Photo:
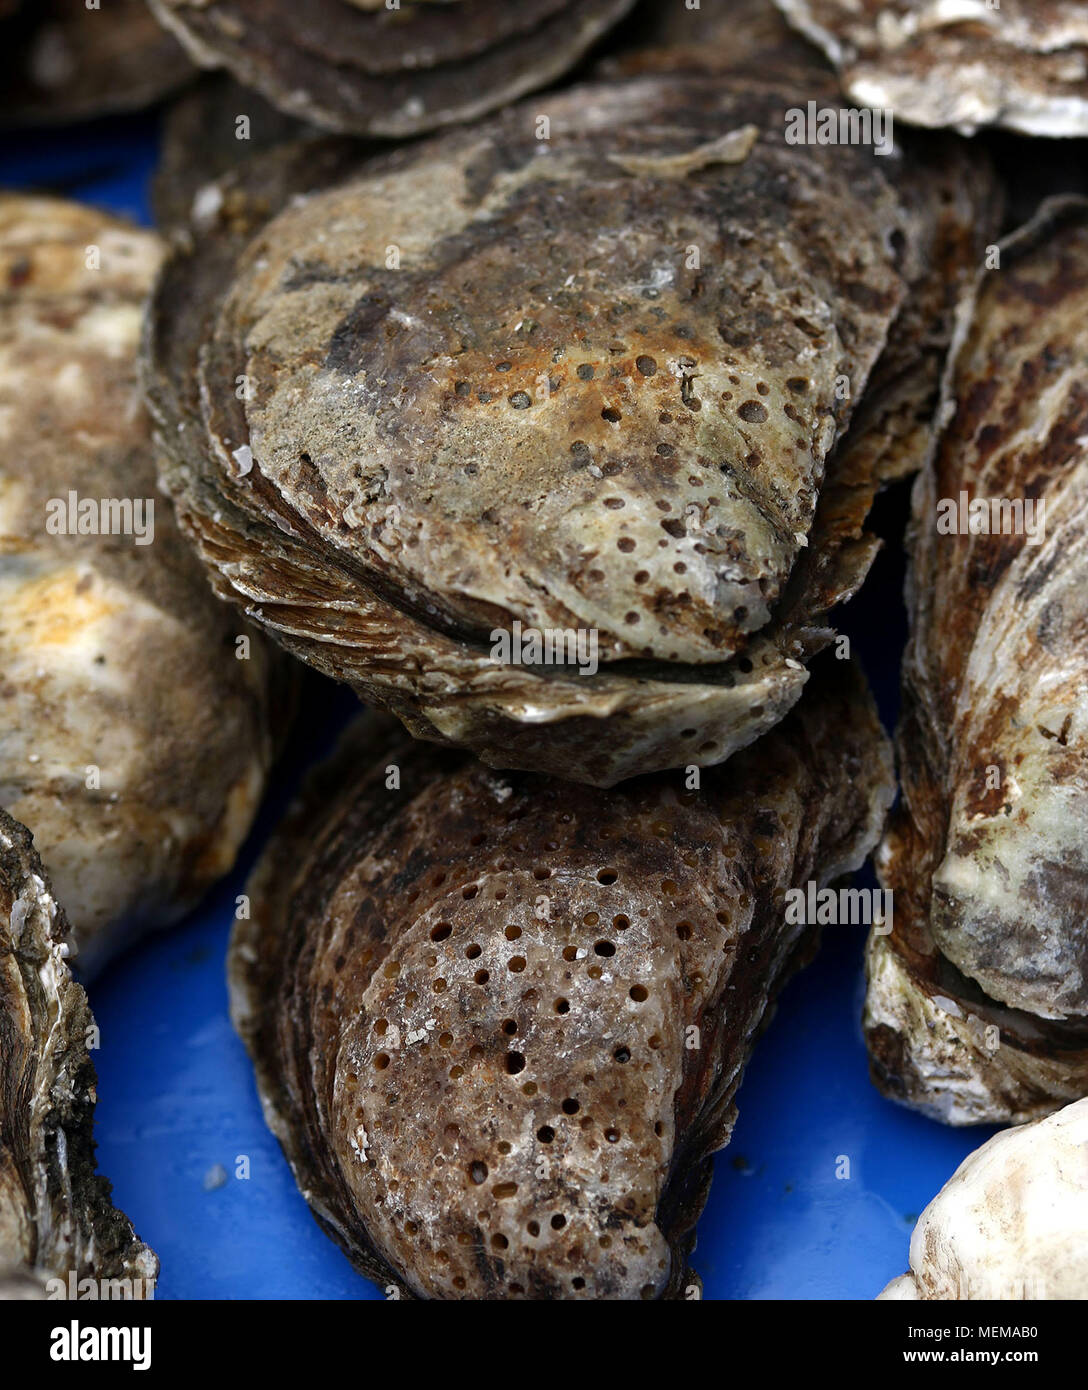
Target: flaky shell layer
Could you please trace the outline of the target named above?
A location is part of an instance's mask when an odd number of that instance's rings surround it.
[[[558,78],[631,7],[633,0],[450,0],[405,0],[396,6],[352,0],[308,0],[303,7],[291,0],[151,0],[151,8],[203,67],[227,67],[235,77],[290,114],[335,131],[359,135],[405,137],[478,116]]]
[[[296,653],[396,713],[417,736],[470,747],[492,765],[536,768],[602,785],[657,767],[719,762],[775,724],[801,693],[807,658],[830,638],[825,613],[859,585],[874,551],[862,524],[879,481],[916,463],[918,421],[935,385],[934,352],[947,337],[948,307],[990,216],[986,172],[956,161],[788,144],[784,114],[799,88],[734,72],[727,80],[662,75],[578,89],[362,167],[343,146],[295,146],[224,181],[161,279],[148,328],[149,396],[157,418],[161,474],[221,593],[243,604]],[[597,643],[598,670],[512,664],[494,655],[494,638],[517,625],[539,632],[578,632]],[[842,206],[851,207],[852,237],[841,238]],[[860,397],[862,425],[841,440]],[[828,80],[813,71],[798,79],[814,91]]]
[[[64,1298],[81,1279],[129,1281],[127,1297],[152,1297],[159,1260],[136,1236],[128,1219],[111,1204],[109,1183],[95,1172],[93,1133],[96,1076],[86,1047],[95,1024],[83,989],[74,982],[67,965],[67,920],[52,894],[29,832],[0,809],[0,1300],[56,1297],[49,1280],[61,1280]]]
[[[893,109],[896,118],[926,127],[954,127],[969,134],[985,126],[1003,126],[1029,134],[1062,137],[1088,135],[1088,14],[1081,0],[987,0],[855,0],[775,0],[798,30],[823,48],[840,73],[846,92],[862,106]]]
[[[1000,267],[984,273],[963,325],[946,389],[945,430],[915,489],[908,598],[912,624],[904,670],[904,713],[898,739],[903,798],[878,860],[882,878],[895,894],[895,930],[871,941],[866,1027],[877,1083],[891,1094],[953,1123],[1033,1118],[1088,1092],[1088,820],[1088,618],[1083,581],[1088,542],[1088,201],[1058,199],[1002,248]],[[1019,533],[942,534],[937,517],[952,518],[958,532],[972,502],[1008,528],[1021,507]]]
[[[320,1223],[370,1277],[428,1299],[679,1297],[695,1283],[686,1263],[710,1178],[709,1155],[729,1141],[740,1074],[781,980],[810,950],[812,928],[786,920],[784,890],[813,880],[822,885],[859,866],[878,834],[892,790],[889,750],[857,673],[831,661],[784,725],[692,791],[683,773],[660,774],[605,791],[524,774],[496,774],[462,753],[436,752],[406,739],[391,722],[364,722],[325,769],[268,848],[250,885],[252,918],[236,925],[229,964],[233,1018],[254,1060],[265,1112]]]

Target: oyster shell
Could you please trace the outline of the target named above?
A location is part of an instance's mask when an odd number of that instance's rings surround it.
[[[308,0],[304,7],[292,0],[151,0],[152,11],[177,35],[202,67],[227,67],[236,78],[290,114],[333,130],[354,134],[405,137],[477,116],[562,76],[597,39],[630,9],[634,0],[443,0],[406,0],[393,10],[381,0]]]
[[[194,69],[178,42],[155,21],[143,0],[111,0],[103,7],[86,5],[85,0],[30,0],[4,21],[0,34],[4,41],[4,55],[0,63],[4,100],[0,121],[3,125],[63,122],[146,107],[193,78]]]
[[[1001,1299],[1085,1300],[1088,1292],[1088,1098],[1039,1120],[996,1135],[969,1156],[920,1216],[910,1241],[910,1272],[891,1282],[878,1297],[882,1299],[957,1300]]]
[[[1088,731],[1088,605],[1082,580],[1088,529],[1088,401],[1082,384],[1088,344],[1088,200],[1064,199],[1049,203],[1036,221],[1004,245],[1000,268],[984,274],[960,336],[946,393],[946,429],[915,487],[908,598],[912,629],[904,666],[904,709],[898,740],[903,797],[877,862],[882,879],[895,895],[894,931],[870,941],[865,1025],[875,1081],[885,1093],[953,1124],[1031,1119],[1088,1093]],[[938,505],[959,507],[961,495],[980,502],[1034,500],[1034,534],[937,534]]]
[[[81,970],[91,972],[134,933],[179,918],[232,863],[258,804],[272,756],[274,702],[271,659],[263,641],[215,599],[157,488],[136,363],[143,302],[162,253],[158,238],[88,208],[52,199],[5,195],[0,204],[0,431],[0,804],[31,828],[61,899],[71,904]],[[72,535],[72,523],[98,532]]]
[[[846,92],[861,105],[893,109],[897,119],[928,127],[954,127],[969,135],[983,126],[1003,126],[1033,135],[1088,136],[1088,12],[1082,0],[959,0],[818,0],[775,0],[781,10],[800,31],[823,48],[839,72]]]
[[[663,766],[718,763],[774,725],[801,694],[808,658],[833,636],[825,615],[861,583],[876,546],[862,526],[879,482],[917,465],[955,296],[984,245],[995,199],[986,167],[946,141],[925,157],[785,143],[785,110],[811,92],[831,92],[823,73],[789,77],[657,75],[579,88],[352,169],[352,149],[331,142],[280,151],[226,178],[161,277],[149,320],[147,377],[163,479],[222,596],[241,603],[294,653],[397,714],[415,736],[468,747],[492,765],[547,771],[600,785]],[[496,660],[495,638],[518,623],[537,631],[577,631],[598,642],[599,670]],[[537,140],[539,111],[547,110],[551,139]]]
[[[0,1299],[49,1297],[48,1280],[84,1279],[132,1281],[129,1297],[152,1296],[159,1263],[152,1250],[137,1238],[128,1219],[111,1204],[109,1183],[96,1173],[92,1134],[96,1079],[86,1040],[95,1023],[82,988],[74,982],[66,963],[67,922],[50,889],[29,832],[0,809]]]
[[[721,72],[746,64],[798,63],[811,67],[819,52],[791,28],[772,0],[720,0],[692,9],[682,0],[652,0],[637,7],[634,14],[621,30],[621,50],[602,59],[599,68],[606,75],[667,70]]]
[[[256,92],[246,89],[224,74],[208,74],[172,102],[163,123],[160,155],[151,190],[156,225],[168,229],[184,226],[201,208],[199,197],[208,185],[256,154],[275,145],[316,135],[313,128],[270,105]],[[217,192],[210,188],[205,196],[214,200]]]
[[[625,1298],[681,1295],[695,1281],[686,1263],[711,1176],[709,1154],[727,1144],[735,1115],[733,1099],[752,1044],[785,973],[809,956],[812,928],[786,922],[784,890],[812,879],[824,884],[859,866],[877,837],[892,793],[890,753],[864,685],[852,669],[831,661],[781,729],[688,793],[682,773],[636,779],[608,792],[523,774],[497,775],[462,753],[436,752],[409,740],[390,722],[364,718],[267,849],[251,883],[252,919],[236,924],[229,961],[233,1019],[253,1058],[266,1115],[319,1222],[366,1275],[425,1298]]]

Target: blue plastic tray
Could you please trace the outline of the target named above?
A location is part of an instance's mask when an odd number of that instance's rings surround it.
[[[113,1181],[117,1201],[162,1258],[159,1298],[379,1298],[382,1293],[359,1275],[313,1221],[275,1141],[264,1125],[248,1060],[229,1023],[223,967],[235,895],[304,765],[330,744],[328,733],[352,708],[349,699],[314,680],[299,734],[237,871],[185,925],[134,950],[90,990],[103,1044],[95,1057],[100,1079],[96,1130],[101,1168]],[[818,960],[789,986],[744,1078],[732,1145],[721,1154],[695,1257],[707,1298],[871,1298],[907,1265],[908,1237],[917,1215],[966,1155],[994,1131],[945,1129],[883,1100],[870,1085],[860,1028],[862,932],[831,927]],[[8,140],[0,156],[0,184],[79,198],[150,224],[147,187],[157,154],[157,123],[141,116]],[[889,547],[862,593],[845,611],[843,624],[872,679],[888,728],[897,709],[897,669],[904,636],[901,559]],[[892,533],[901,525],[905,496],[901,489],[877,518]],[[219,1166],[228,1174],[220,1186],[206,1185]]]

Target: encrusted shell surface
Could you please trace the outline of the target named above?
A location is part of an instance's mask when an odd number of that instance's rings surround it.
[[[960,335],[946,392],[944,434],[915,488],[908,599],[912,628],[904,666],[904,714],[897,738],[903,797],[877,862],[883,881],[895,894],[894,932],[870,941],[866,1028],[876,1082],[887,1093],[953,1124],[1029,1119],[1088,1093],[1088,606],[1083,578],[1088,546],[1088,201],[1056,200],[1002,248],[1000,268],[984,273]],[[944,498],[958,504],[961,492],[973,500],[1031,501],[1044,509],[1036,544],[1025,534],[937,534],[937,508]]]
[[[1,22],[2,57],[0,61],[0,82],[4,95],[0,124],[59,123],[145,107],[192,79],[196,71],[178,42],[157,23],[143,0],[110,0],[104,5],[89,6],[85,0],[30,0]]]
[[[69,1277],[132,1281],[129,1296],[149,1296],[159,1269],[155,1254],[137,1238],[128,1219],[111,1204],[109,1183],[96,1173],[92,1135],[96,1077],[86,1044],[95,1023],[82,988],[73,981],[67,965],[67,922],[50,889],[29,832],[0,809],[0,1300],[50,1297],[48,1280],[60,1279],[69,1290]]]
[[[826,613],[861,582],[875,547],[862,525],[879,482],[916,464],[954,298],[985,237],[994,198],[985,167],[944,146],[933,157],[787,144],[784,109],[829,81],[816,69],[789,79],[655,75],[576,89],[352,170],[352,151],[331,143],[284,150],[226,179],[161,278],[148,329],[149,385],[163,479],[221,594],[241,603],[295,653],[396,713],[416,736],[470,747],[491,765],[538,769],[602,785],[657,767],[718,763],[774,725],[800,695],[809,656],[831,638]],[[517,622],[537,630],[581,630],[599,641],[599,671],[508,664],[492,656],[493,635]]]
[[[859,866],[878,835],[892,792],[890,751],[859,675],[830,660],[783,726],[690,792],[683,772],[636,779],[608,792],[523,774],[496,774],[465,755],[409,742],[392,722],[367,717],[326,767],[267,849],[250,885],[252,919],[235,925],[229,964],[233,1018],[254,1059],[265,1113],[319,1222],[369,1276],[427,1298],[676,1298],[695,1282],[686,1262],[710,1179],[709,1154],[728,1143],[740,1075],[781,980],[812,948],[811,928],[786,921],[784,890],[813,880],[823,885]]]
[[[1088,1098],[1040,1120],[997,1135],[969,1156],[921,1215],[910,1240],[910,1272],[889,1284],[879,1297],[888,1300],[1088,1300]]]
[[[405,0],[396,7],[350,0],[190,0],[151,0],[151,7],[203,67],[227,67],[237,79],[289,113],[333,130],[352,134],[405,137],[473,118],[561,77],[631,7],[633,0],[502,0]]]
[[[157,237],[87,208],[47,198],[0,196],[0,804],[30,827],[61,898],[69,904],[84,974],[137,932],[175,920],[230,866],[252,820],[272,757],[271,664],[264,642],[213,596],[157,485],[136,365],[143,302],[162,255]],[[70,493],[80,502],[153,505],[149,544],[130,534],[55,534],[71,522]],[[248,642],[249,659],[238,660],[238,637]]]
[[[798,30],[821,46],[839,71],[846,92],[862,106],[893,109],[896,118],[927,127],[955,127],[968,134],[984,126],[1003,126],[1032,135],[1088,136],[1088,8],[1079,0],[955,0],[775,0]]]

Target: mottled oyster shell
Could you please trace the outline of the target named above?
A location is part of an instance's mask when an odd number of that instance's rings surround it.
[[[682,772],[632,780],[608,792],[524,774],[499,775],[466,756],[411,743],[392,723],[363,721],[267,849],[250,886],[252,919],[237,923],[229,956],[233,1019],[253,1057],[266,1115],[320,1224],[368,1276],[425,1298],[677,1298],[697,1284],[686,1263],[711,1176],[710,1154],[730,1139],[740,1075],[781,980],[812,950],[812,928],[786,921],[784,891],[813,879],[822,885],[859,866],[876,839],[892,794],[890,752],[861,679],[850,668],[831,661],[781,729],[688,792]]]
[[[781,10],[801,32],[823,48],[840,73],[845,91],[862,106],[893,109],[896,118],[926,127],[954,127],[969,134],[984,126],[1003,126],[1032,135],[1088,136],[1088,7],[1079,0],[958,0],[775,0]]]
[[[815,70],[779,78],[657,75],[578,88],[354,169],[352,149],[333,143],[287,148],[225,179],[162,276],[149,318],[148,383],[163,479],[221,594],[240,603],[297,655],[398,715],[415,736],[468,747],[491,765],[546,771],[600,785],[664,766],[719,763],[774,725],[801,695],[808,658],[832,637],[827,611],[858,588],[876,547],[862,525],[879,482],[917,465],[957,290],[977,262],[994,210],[987,166],[945,141],[922,155],[786,144],[784,111],[809,92],[832,94],[829,78]],[[577,629],[597,635],[600,670],[506,664],[492,658],[492,634],[517,622],[538,630]],[[550,120],[550,140],[536,139],[540,112]]]
[[[144,0],[111,0],[92,9],[84,0],[28,0],[0,28],[4,51],[0,63],[0,83],[4,96],[0,124],[63,122],[146,107],[193,78],[194,68],[177,41],[155,21]]]
[[[82,988],[74,982],[67,965],[67,920],[52,894],[29,832],[0,809],[0,1299],[46,1298],[52,1293],[48,1280],[61,1279],[66,1297],[70,1279],[132,1280],[129,1297],[152,1296],[159,1263],[153,1252],[137,1238],[128,1219],[111,1204],[109,1182],[95,1172],[93,1133],[96,1076],[86,1045],[95,1023]]]
[[[1029,1120],[1088,1092],[1088,607],[1083,579],[1088,535],[1088,397],[1083,384],[1088,352],[1088,201],[1064,198],[1047,206],[1037,221],[1002,247],[1001,267],[982,274],[973,310],[965,320],[946,393],[947,428],[915,488],[908,598],[912,627],[904,667],[904,710],[897,741],[904,796],[877,861],[883,881],[894,892],[894,932],[870,941],[865,1025],[875,1080],[884,1092],[951,1124]],[[1035,499],[1044,506],[1045,535],[1036,545],[1023,534],[938,535],[937,501],[958,498],[962,490],[973,499]]]
[[[264,642],[213,596],[157,485],[136,363],[143,303],[162,254],[159,238],[87,208],[50,198],[0,196],[0,638],[0,804],[31,828],[59,895],[70,907],[82,973],[90,972],[136,932],[175,921],[231,866],[258,804],[272,756],[273,699],[270,656]],[[155,503],[153,540],[139,545],[134,534],[52,534],[47,525],[51,500],[67,503],[71,491],[81,500]],[[249,659],[238,659],[238,637],[249,643]]]
[[[1088,1099],[1083,1099],[1047,1117],[995,1136],[967,1158],[920,1216],[910,1241],[910,1272],[891,1282],[878,1297],[887,1300],[1088,1300]]]
[[[396,8],[350,0],[190,0],[150,0],[153,11],[179,38],[202,67],[227,67],[240,82],[253,87],[286,112],[332,130],[355,134],[404,137],[476,117],[558,78],[631,7],[633,0],[500,0],[405,0]]]

